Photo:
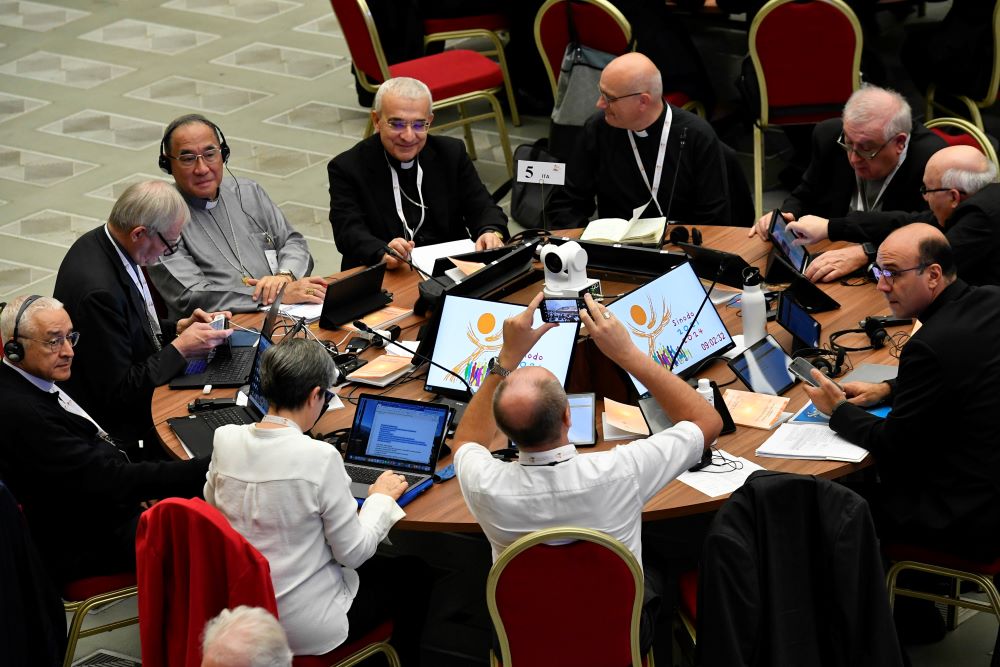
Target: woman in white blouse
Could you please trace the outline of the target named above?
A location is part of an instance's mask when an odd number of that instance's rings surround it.
[[[263,356],[261,370],[262,392],[269,402],[269,411],[260,424],[223,426],[215,432],[214,450],[204,491],[206,501],[219,508],[234,527],[269,560],[280,620],[295,655],[322,655],[358,636],[395,613],[399,600],[386,597],[390,591],[406,590],[398,565],[405,559],[371,557],[393,524],[406,515],[396,502],[407,486],[402,476],[386,471],[370,486],[369,494],[360,511],[349,489],[350,482],[339,453],[333,446],[305,435],[325,411],[332,395],[327,389],[334,382],[334,365],[327,350],[314,340],[290,339],[270,348]],[[403,656],[409,650],[403,637],[418,644],[420,628],[423,618],[407,609],[407,615],[397,617],[393,643]]]

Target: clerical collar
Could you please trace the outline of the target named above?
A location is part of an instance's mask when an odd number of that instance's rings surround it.
[[[413,168],[417,162],[416,156],[414,159],[404,162],[397,159],[383,148],[386,159],[390,166],[396,169],[408,170]]]
[[[646,138],[651,135],[651,131],[654,135],[656,130],[661,127],[664,120],[668,104],[664,103],[661,113],[654,123],[645,129],[637,131],[633,130],[631,131],[634,136],[641,138]]]
[[[197,210],[210,210],[214,208],[219,204],[221,192],[221,184],[216,193],[216,197],[210,200],[195,196],[189,195],[188,193],[181,191],[178,187],[178,190],[189,206]]]
[[[569,460],[575,457],[577,453],[575,446],[571,444],[567,444],[553,449],[539,452],[534,452],[520,451],[518,459],[519,464],[525,466],[546,466],[555,465]]]

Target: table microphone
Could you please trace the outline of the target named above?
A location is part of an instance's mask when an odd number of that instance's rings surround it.
[[[688,128],[684,127],[681,133],[678,157],[673,180],[665,214],[664,232],[660,240],[660,246],[661,248],[664,244],[670,220],[670,214],[674,197],[680,168],[683,154],[686,142],[686,136]]]
[[[470,398],[466,399],[470,401],[474,392],[468,382],[462,377],[453,371],[435,362],[425,355],[414,352],[413,356],[434,366],[455,377],[465,386]],[[370,334],[381,339],[388,345],[396,342],[376,331],[360,320],[353,321],[353,326],[360,331]]]
[[[414,270],[427,279],[418,284],[419,296],[413,307],[414,313],[424,314],[437,308],[443,298],[444,293],[450,286],[433,276],[427,273],[387,245],[383,245],[385,252],[410,266]]]
[[[387,245],[383,245],[383,249],[388,254],[402,261],[428,280],[432,281],[440,285],[442,289],[447,289],[449,286],[437,278],[429,274],[418,267],[407,258],[404,257]]]

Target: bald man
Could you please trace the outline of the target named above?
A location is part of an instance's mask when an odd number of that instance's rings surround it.
[[[953,146],[942,149],[931,156],[927,163],[919,192],[930,209],[918,213],[890,212],[857,214],[846,218],[829,220],[815,216],[806,216],[788,225],[789,230],[799,236],[798,244],[811,244],[825,239],[850,241],[860,244],[835,251],[841,257],[838,271],[827,273],[813,264],[807,268],[806,276],[814,280],[832,280],[863,267],[868,263],[871,252],[892,230],[913,222],[935,223],[942,229],[952,248],[959,275],[968,283],[976,285],[1000,285],[1000,184],[996,184],[997,168],[981,151],[969,146]]]
[[[539,366],[518,367],[531,348],[555,323],[532,329],[532,318],[543,297],[540,293],[522,313],[503,322],[503,349],[490,363],[486,378],[469,404],[455,435],[455,467],[465,501],[492,545],[494,561],[514,540],[538,529],[569,525],[600,530],[621,541],[642,563],[641,516],[643,505],[672,480],[697,462],[721,431],[721,421],[716,411],[689,386],[636,347],[622,323],[588,295],[580,317],[598,348],[614,363],[628,371],[646,385],[674,423],[671,428],[606,452],[579,455],[568,439],[571,417],[565,391],[552,373]],[[645,563],[647,593],[640,635],[643,651],[651,644],[656,615],[649,603],[661,592],[659,581],[651,577],[649,563]],[[500,432],[517,444],[521,455],[516,463],[496,461],[481,443],[492,444]]]
[[[587,120],[575,152],[568,161],[565,185],[555,190],[548,208],[552,228],[584,227],[594,212],[596,199],[597,217],[630,219],[634,208],[645,207],[640,217],[661,217],[670,212],[669,219],[692,224],[730,224],[728,187],[721,145],[712,127],[699,117],[663,101],[662,75],[649,58],[639,53],[629,53],[615,59],[603,70],[595,106],[600,110]]]
[[[996,415],[1000,413],[1000,394],[995,388],[1000,365],[1000,287],[974,287],[957,277],[952,250],[940,228],[917,222],[892,232],[879,247],[873,272],[894,316],[919,318],[923,325],[902,348],[897,379],[879,384],[845,383],[843,390],[814,370],[820,388],[804,387],[816,406],[831,417],[830,426],[840,435],[872,452],[878,467],[880,486],[872,507],[883,538],[924,545],[973,558],[995,558],[1000,549],[1000,448],[996,444]],[[862,409],[881,403],[890,403],[893,411],[883,420]]]

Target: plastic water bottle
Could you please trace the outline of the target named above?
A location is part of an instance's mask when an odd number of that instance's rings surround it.
[[[699,378],[696,390],[698,394],[714,407],[714,392],[709,380],[706,378]]]
[[[741,300],[741,309],[744,346],[749,347],[766,336],[766,329],[767,313],[764,293],[761,288],[762,279],[759,269],[751,267],[744,271],[744,282]]]

